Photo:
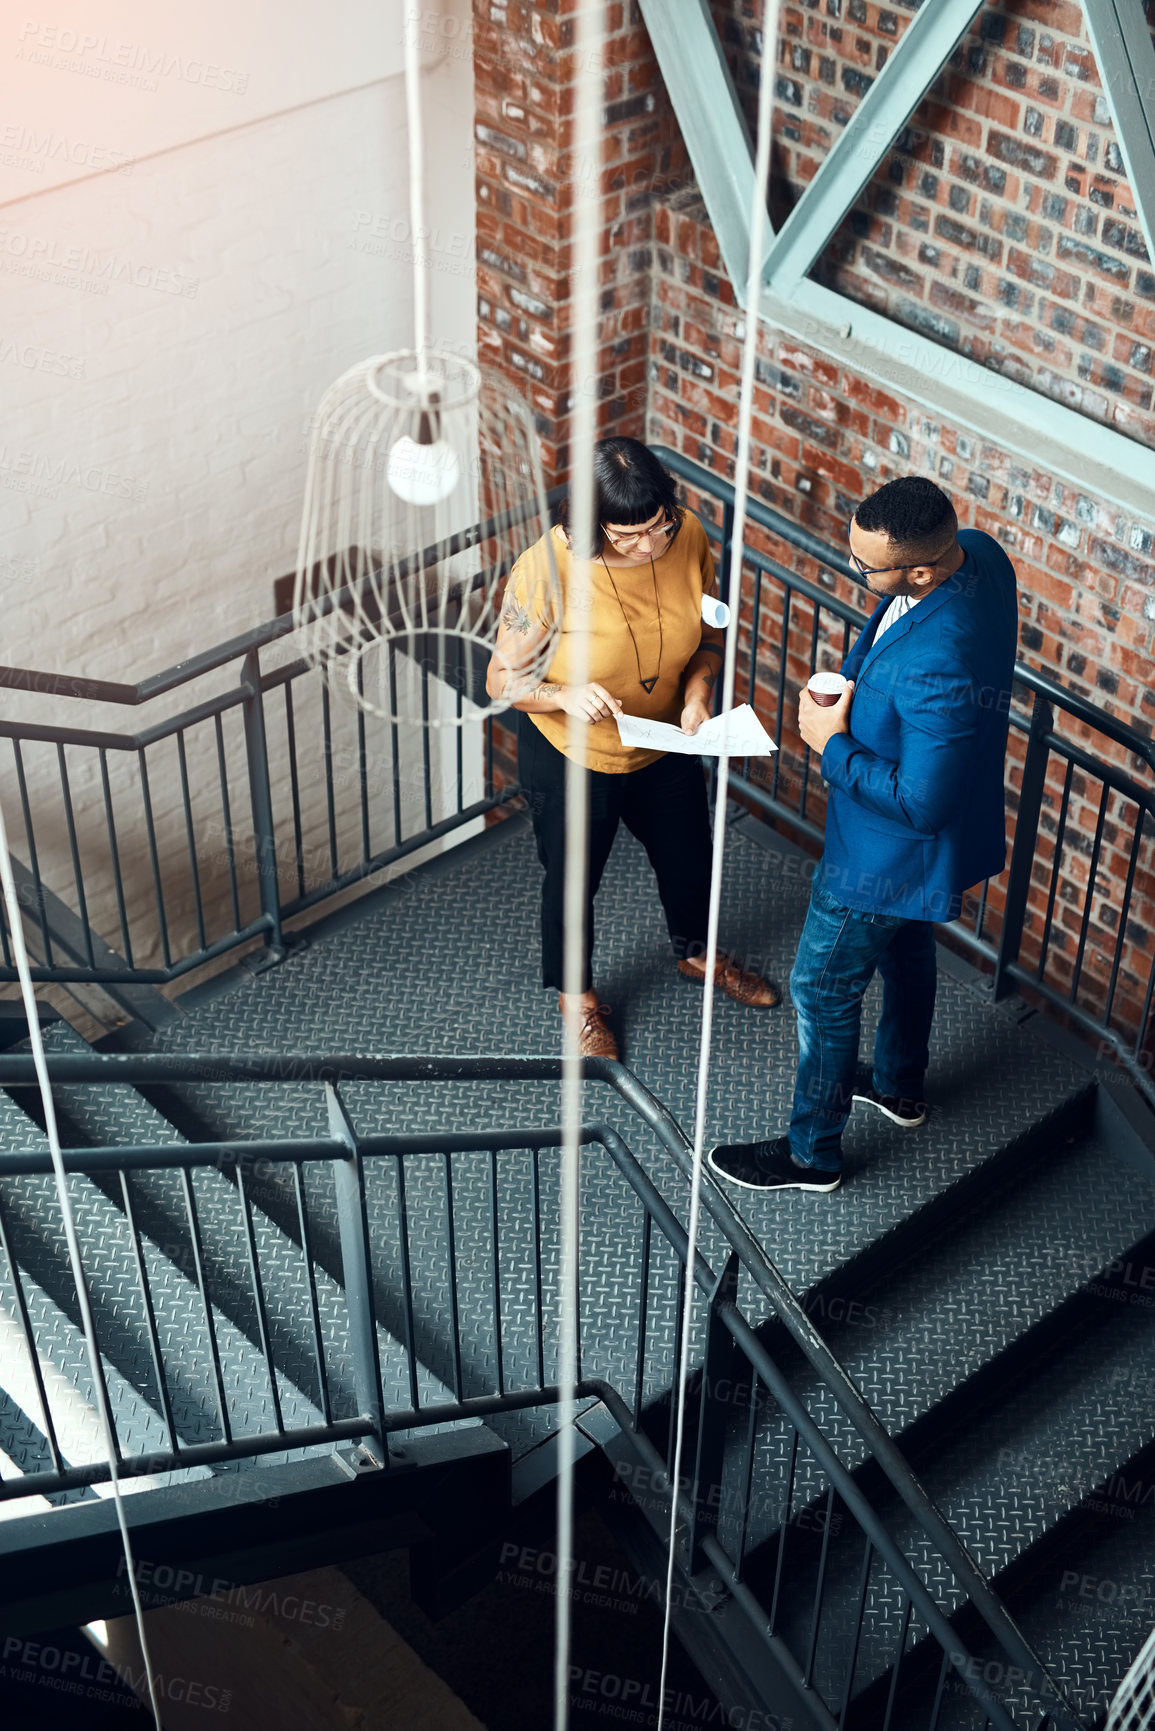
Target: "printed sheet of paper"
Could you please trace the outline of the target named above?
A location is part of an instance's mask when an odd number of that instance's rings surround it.
[[[777,750],[750,705],[744,704],[704,722],[695,735],[686,735],[675,725],[624,714],[616,716],[621,742],[627,747],[648,749],[700,756],[720,756],[724,742],[730,757],[770,755]]]

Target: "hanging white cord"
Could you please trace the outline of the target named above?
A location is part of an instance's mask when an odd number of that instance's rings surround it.
[[[415,6],[409,6],[404,36],[405,56],[405,82],[408,132],[410,221],[413,256],[413,280],[415,343],[420,374],[425,374],[428,337],[428,275],[423,245],[426,234],[424,215],[424,147],[419,83],[420,73],[419,50],[419,12]]]
[[[734,514],[735,531],[731,561],[731,624],[726,634],[722,708],[729,711],[733,703],[752,438],[753,394],[766,230],[766,212],[771,144],[771,116],[777,60],[779,0],[766,0],[763,24],[756,153],[745,308],[745,324],[740,385]],[[683,1306],[664,1619],[657,1731],[663,1731],[668,1668],[686,1400],[696,1288],[694,1272],[699,1231],[700,1198],[713,1017],[713,988],[723,871],[729,762],[724,734],[716,785],[705,982],[698,1068],[686,1273]],[[750,656],[757,655],[757,644],[751,641]]]
[[[21,988],[67,1246],[85,1339],[89,1366],[109,1471],[112,1496],[120,1531],[151,1708],[157,1731],[162,1731],[162,1720],[145,1630],[130,1538],[119,1484],[119,1470],[111,1415],[100,1362],[92,1313],[59,1140],[52,1093],[40,1031],[36,1001],[24,939],[20,905],[11,866],[3,809],[0,803],[0,876],[9,932]],[[12,1269],[13,1279],[19,1278],[16,1268]]]
[[[576,686],[587,683],[589,664],[590,535],[595,503],[593,464],[597,395],[593,385],[597,359],[598,267],[601,214],[601,117],[603,101],[604,6],[597,0],[582,0],[576,19],[574,158],[580,169],[571,183],[575,218],[570,370],[572,408],[569,531],[573,545],[567,600],[581,626],[572,636],[567,680]],[[557,1516],[557,1594],[554,1731],[564,1731],[567,1724],[571,1625],[569,1588],[572,1570],[577,1356],[578,1274],[582,1092],[576,1026],[564,1025],[559,1277],[561,1308],[559,1351],[559,1462]],[[588,873],[588,775],[585,752],[586,722],[571,715],[567,722],[566,827],[563,978],[566,996],[582,993]]]

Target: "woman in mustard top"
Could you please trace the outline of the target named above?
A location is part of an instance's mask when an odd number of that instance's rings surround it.
[[[560,991],[560,1009],[577,1027],[582,1055],[618,1057],[616,1045],[591,974],[594,899],[620,821],[643,843],[654,871],[678,968],[690,980],[704,981],[712,837],[704,778],[697,758],[622,746],[614,716],[622,712],[675,724],[691,735],[711,714],[711,695],[722,661],[721,633],[703,623],[702,600],[714,587],[713,559],[705,532],[694,514],[677,505],[674,482],[647,447],[632,438],[610,438],[595,446],[594,467],[597,520],[591,569],[588,682],[575,686],[569,677],[570,649],[576,618],[569,582],[571,541],[566,508],[559,526],[549,531],[562,594],[562,632],[544,682],[512,706],[519,711],[518,776],[530,800],[537,851],[546,873],[542,893],[543,985]],[[566,847],[565,762],[570,715],[583,722],[590,787],[585,967],[581,996],[567,997],[563,988],[563,908]],[[500,628],[486,681],[490,696],[501,696],[510,664],[515,665],[549,629],[535,608],[548,560],[544,537],[517,560],[506,589]],[[720,952],[715,983],[746,1005],[771,1006],[780,998],[775,986]]]

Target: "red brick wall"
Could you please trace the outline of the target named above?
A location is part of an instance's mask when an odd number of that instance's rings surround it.
[[[1146,251],[1079,5],[1072,0],[995,0],[984,7],[814,270],[815,277],[934,339],[1142,441],[1155,446],[1152,375],[1155,346],[1155,273]],[[872,0],[790,0],[782,7],[774,121],[773,204],[780,219],[793,204],[911,20],[913,4],[878,5]],[[712,7],[750,124],[754,125],[762,0],[712,0]],[[1155,3],[1146,8],[1155,31]]]
[[[479,347],[482,359],[518,382],[536,411],[549,484],[564,478],[569,466],[568,437],[572,382],[569,377],[571,235],[574,192],[597,174],[606,201],[597,377],[578,386],[597,393],[599,429],[638,435],[644,423],[653,201],[657,192],[683,183],[687,174],[686,154],[636,5],[614,0],[608,5],[602,165],[577,162],[573,144],[573,87],[575,75],[573,0],[494,6],[474,0],[474,33]]]
[[[1155,610],[1155,562],[1149,558],[1153,524],[1130,519],[988,443],[957,431],[919,407],[858,377],[850,368],[762,325],[755,397],[755,492],[774,507],[838,545],[857,502],[884,481],[910,471],[932,473],[953,497],[962,525],[984,529],[1002,541],[1015,562],[1020,584],[1020,659],[1057,677],[1151,738],[1155,701],[1151,688],[1151,633]],[[738,314],[704,211],[692,190],[668,201],[657,211],[648,440],[667,444],[732,481],[739,363]],[[1086,892],[1100,787],[1076,775],[1051,941],[1054,957],[1048,978],[1069,983]],[[1134,808],[1112,796],[1096,883],[1081,1002],[1102,1002],[1118,922]],[[1155,875],[1148,846],[1141,857],[1118,991],[1136,1008],[1150,969],[1155,927]],[[778,792],[797,800],[803,747],[791,724],[798,688],[809,665],[812,616],[808,604],[796,599],[787,633],[786,723]],[[763,579],[753,700],[769,723],[777,719],[780,646],[784,639],[781,584]],[[1051,843],[1063,789],[1057,759],[1048,782],[1038,866],[1023,948],[1024,960],[1037,960],[1050,882]],[[865,612],[874,604],[858,584],[817,565],[781,542],[759,533],[751,544]],[[1062,721],[1060,730],[1151,784],[1142,759]],[[739,660],[739,699],[747,696],[753,577],[746,575]],[[825,612],[819,623],[819,663],[839,664],[844,626]],[[1023,740],[1013,735],[1008,760],[1008,803],[1013,819],[1021,777]],[[992,886],[988,907],[989,928],[997,935],[1004,883]],[[823,810],[820,782],[807,794],[807,815],[820,824]]]
[[[1081,9],[1065,0],[1007,0],[986,7],[820,262],[816,276],[952,349],[1155,446],[1150,379],[1155,338],[1155,287],[1082,28]],[[1016,561],[1021,593],[1020,656],[1151,737],[1155,706],[1151,668],[1155,597],[1155,522],[1135,519],[855,374],[851,365],[763,327],[755,407],[756,488],[766,501],[836,542],[858,500],[896,473],[929,472],[952,494],[962,522],[998,536]],[[661,441],[732,479],[740,354],[736,301],[686,167],[685,152],[635,7],[611,4],[606,126],[608,168],[599,426]],[[569,190],[575,174],[570,127],[573,56],[567,5],[502,7],[500,23],[476,4],[480,351],[530,388],[553,479],[568,465]],[[788,0],[781,10],[772,205],[779,223],[913,15],[912,0]],[[1076,775],[1059,878],[1050,979],[1065,986],[1074,967],[1078,927],[1089,895],[1093,906],[1081,1001],[1102,1004],[1117,927],[1133,809],[1112,798],[1095,885],[1087,881],[1099,786]],[[778,792],[799,798],[802,749],[788,722],[810,655],[812,614],[797,600],[784,632],[781,584],[763,579],[753,695],[764,716],[775,718],[784,634],[787,725]],[[1118,989],[1126,1014],[1140,1001],[1155,949],[1155,872],[1148,845],[1141,852]],[[752,125],[762,0],[712,0],[716,18]],[[1023,959],[1038,956],[1062,786],[1057,766],[1049,779]],[[760,549],[862,608],[861,589],[763,536]],[[748,688],[754,588],[747,578],[740,643],[740,696]],[[838,664],[844,627],[827,614],[819,620],[819,662]],[[1142,763],[1097,735],[1083,743],[1150,782]],[[1012,822],[1021,783],[1022,740],[1012,732],[1007,784]],[[992,886],[988,930],[997,934],[1004,885]],[[822,822],[821,782],[807,792],[807,815]]]
[[[542,442],[547,486],[567,478],[574,381],[570,378],[571,240],[574,192],[598,174],[605,204],[597,376],[577,386],[597,393],[599,432],[639,436],[644,432],[654,197],[687,179],[687,156],[636,4],[614,0],[607,6],[602,163],[594,166],[576,161],[573,140],[574,0],[491,6],[487,0],[474,0],[474,36],[479,358],[516,381],[532,405]],[[495,781],[502,786],[513,778],[513,742],[509,728],[495,726]]]

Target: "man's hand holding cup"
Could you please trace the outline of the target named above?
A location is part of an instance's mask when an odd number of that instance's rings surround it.
[[[849,715],[854,683],[835,673],[816,673],[800,693],[799,708],[799,733],[808,747],[820,757],[829,741],[836,733],[849,731]]]

